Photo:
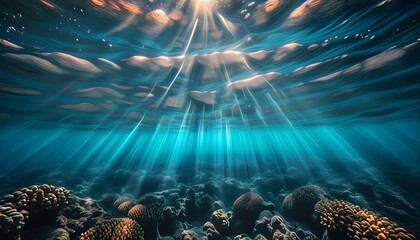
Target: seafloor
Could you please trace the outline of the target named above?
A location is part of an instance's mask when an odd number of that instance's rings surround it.
[[[0,217],[0,239],[188,239],[374,239],[415,239],[420,234],[419,199],[420,195],[417,186],[420,181],[418,173],[405,171],[401,178],[401,169],[377,170],[349,162],[343,164],[338,161],[326,167],[308,166],[305,171],[289,165],[268,167],[263,173],[250,169],[243,165],[233,169],[237,178],[225,177],[212,171],[195,175],[194,170],[188,167],[176,174],[168,174],[163,171],[152,171],[110,168],[104,172],[104,168],[99,167],[76,172],[61,171],[53,172],[45,168],[28,169],[1,176],[0,193],[5,194]],[[21,228],[16,226],[17,212],[11,217],[15,222],[11,225],[5,225],[7,201],[23,214],[25,219],[21,221]],[[56,188],[47,184],[65,187],[69,192]],[[140,223],[141,229],[129,217]],[[30,187],[35,184],[43,186]]]

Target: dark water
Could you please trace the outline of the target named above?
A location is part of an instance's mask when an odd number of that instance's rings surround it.
[[[115,193],[139,199],[144,193],[191,186],[199,194],[203,185],[212,182],[221,188],[234,180],[236,185],[260,194],[266,200],[271,200],[282,215],[281,204],[285,196],[299,186],[316,183],[335,199],[345,200],[386,216],[416,235],[420,234],[419,218],[420,148],[419,103],[420,97],[420,37],[418,1],[359,1],[355,0],[269,1],[207,0],[170,1],[84,0],[80,1],[36,0],[17,0],[0,3],[0,183],[0,193],[5,194],[30,185],[47,183],[66,187],[79,196],[102,200],[105,194]],[[361,181],[367,182],[375,193],[373,197],[356,186]],[[232,201],[223,199],[227,211],[232,208]],[[319,238],[323,237],[319,230],[309,228]],[[192,226],[201,227],[203,222],[193,222]]]

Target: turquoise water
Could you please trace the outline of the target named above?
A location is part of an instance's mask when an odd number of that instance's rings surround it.
[[[144,130],[130,131],[118,130],[110,131],[106,130],[52,129],[22,129],[18,127],[2,128],[2,149],[0,156],[7,164],[3,165],[2,171],[10,171],[23,167],[46,167],[53,169],[71,169],[82,171],[87,168],[106,167],[114,168],[157,170],[174,174],[187,169],[192,178],[204,172],[222,173],[227,176],[251,177],[261,172],[281,166],[299,167],[304,172],[314,167],[321,172],[323,167],[338,162],[345,165],[355,164],[361,168],[377,168],[384,171],[402,168],[411,173],[419,170],[418,162],[419,158],[418,123],[406,121],[379,125],[368,124],[355,126],[322,126],[291,129],[285,128],[234,129],[224,128],[213,130],[176,132],[161,129],[160,131]]]
[[[420,128],[419,122],[420,52],[419,3],[413,0],[389,1],[327,0],[299,1],[239,1],[235,0],[205,1],[131,1],[113,0],[71,1],[47,0],[37,1],[18,0],[0,2],[0,180],[0,194],[28,185],[45,183],[65,186],[82,196],[91,196],[98,201],[104,193],[134,194],[137,198],[143,175],[173,176],[176,181],[187,184],[203,184],[210,175],[216,179],[235,178],[269,198],[258,184],[273,174],[282,179],[282,190],[270,185],[270,192],[276,196],[306,184],[317,184],[329,190],[355,180],[366,179],[379,188],[386,187],[399,194],[412,208],[403,215],[395,204],[396,211],[380,209],[381,214],[389,215],[415,234],[419,234]],[[365,200],[352,191],[353,202],[377,211],[378,202]]]
[[[282,125],[296,126],[378,122],[403,119],[418,119],[418,33],[417,4],[413,1],[381,4],[381,2],[362,3],[355,1],[329,1],[310,8],[298,1],[287,1],[267,14],[264,3],[250,7],[246,3],[230,8],[220,4],[206,8],[198,4],[186,2],[180,7],[155,2],[150,6],[140,2],[136,6],[144,13],[134,14],[122,8],[119,12],[107,5],[102,7],[90,2],[81,2],[77,4],[52,3],[53,8],[36,1],[30,2],[2,3],[1,38],[18,46],[3,45],[1,59],[2,119],[58,127],[95,128],[118,128],[133,129],[141,121],[140,127],[208,128],[225,126],[248,127]],[[246,20],[241,12],[245,10],[250,14]],[[173,20],[169,17],[177,13],[176,17],[182,20]]]

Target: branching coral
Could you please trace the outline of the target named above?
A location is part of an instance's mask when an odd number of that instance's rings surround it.
[[[138,223],[133,220],[126,218],[114,218],[97,224],[80,235],[79,240],[143,240],[144,233],[141,227]]]
[[[317,215],[319,215],[321,224],[329,231],[333,232],[337,231],[345,234],[349,239],[358,240],[370,239],[387,240],[396,240],[400,239],[407,240],[413,240],[417,238],[408,232],[404,229],[398,226],[387,218],[378,216],[373,212],[366,210],[362,210],[359,206],[343,201],[320,201],[315,206],[315,211]]]

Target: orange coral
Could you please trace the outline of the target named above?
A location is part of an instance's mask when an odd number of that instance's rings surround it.
[[[141,204],[138,204],[134,206],[128,211],[128,217],[135,220],[143,217],[146,213],[146,208],[145,206]]]
[[[138,223],[133,220],[126,218],[114,218],[97,224],[80,235],[79,239],[82,240],[143,240],[144,233],[141,227]]]
[[[404,229],[399,227],[387,218],[378,216],[373,212],[366,210],[362,210],[359,206],[343,201],[320,201],[315,206],[315,213],[320,216],[320,223],[330,231],[338,231],[346,234],[350,239],[359,240],[367,239],[394,240],[400,239],[409,240],[413,240],[417,238],[408,232]]]
[[[118,214],[123,216],[127,216],[128,213],[131,208],[136,205],[135,203],[129,200],[127,201],[125,201],[120,204],[116,207],[116,210]]]
[[[156,239],[158,236],[157,227],[159,223],[163,220],[163,208],[161,204],[156,202],[152,203],[146,205],[138,204],[132,207],[128,212],[128,217],[134,220],[144,227],[145,231],[145,239]]]

